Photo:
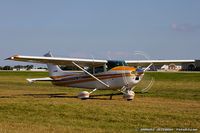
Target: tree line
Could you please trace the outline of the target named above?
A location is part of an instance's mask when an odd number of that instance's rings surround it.
[[[24,69],[25,70],[30,70],[34,68],[34,65],[25,65],[24,66],[22,65],[11,66],[7,65],[5,66],[0,66],[0,70],[15,70],[13,69],[18,70]],[[40,68],[36,68],[39,69],[44,69],[46,68],[38,67]]]
[[[17,70],[18,71],[23,69],[24,70],[30,70],[34,68],[34,65],[21,65],[11,66],[8,65],[4,66],[0,66],[0,70]],[[63,70],[80,70],[80,69],[74,66],[70,66],[60,65],[62,66],[58,66]],[[43,67],[39,67],[36,69],[48,69],[44,67]]]

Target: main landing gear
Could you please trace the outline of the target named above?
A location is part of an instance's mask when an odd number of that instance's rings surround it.
[[[121,88],[121,90],[117,90],[123,93],[123,98],[128,101],[130,101],[134,99],[135,93],[131,90],[135,89],[133,88],[130,89],[124,86],[124,87]],[[85,91],[81,92],[78,94],[78,98],[82,100],[85,100],[90,98],[90,94],[96,91],[98,89],[95,89],[90,92]],[[110,96],[110,101],[112,98],[112,93]]]
[[[89,99],[90,93],[86,91],[82,91],[84,92],[80,92],[78,95],[78,98],[82,100],[84,100]]]
[[[92,93],[98,89],[95,89],[90,92],[84,91],[79,93],[78,96],[79,99],[84,100],[89,99],[91,93]]]

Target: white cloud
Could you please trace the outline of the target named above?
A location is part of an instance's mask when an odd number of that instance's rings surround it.
[[[200,25],[195,25],[187,23],[183,24],[172,23],[171,26],[172,30],[180,32],[192,32],[196,31],[200,29]]]

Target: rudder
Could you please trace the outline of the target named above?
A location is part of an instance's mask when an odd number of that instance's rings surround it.
[[[49,73],[50,78],[51,77],[58,76],[62,76],[66,74],[63,70],[62,71],[58,65],[51,64],[47,64],[48,69]],[[52,52],[49,52],[43,56],[47,57],[53,57],[51,53]]]

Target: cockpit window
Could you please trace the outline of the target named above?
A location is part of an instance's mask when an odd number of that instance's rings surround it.
[[[127,66],[127,63],[124,61],[110,60],[109,59],[106,65],[107,65],[107,70],[109,70],[115,67],[120,66]]]

